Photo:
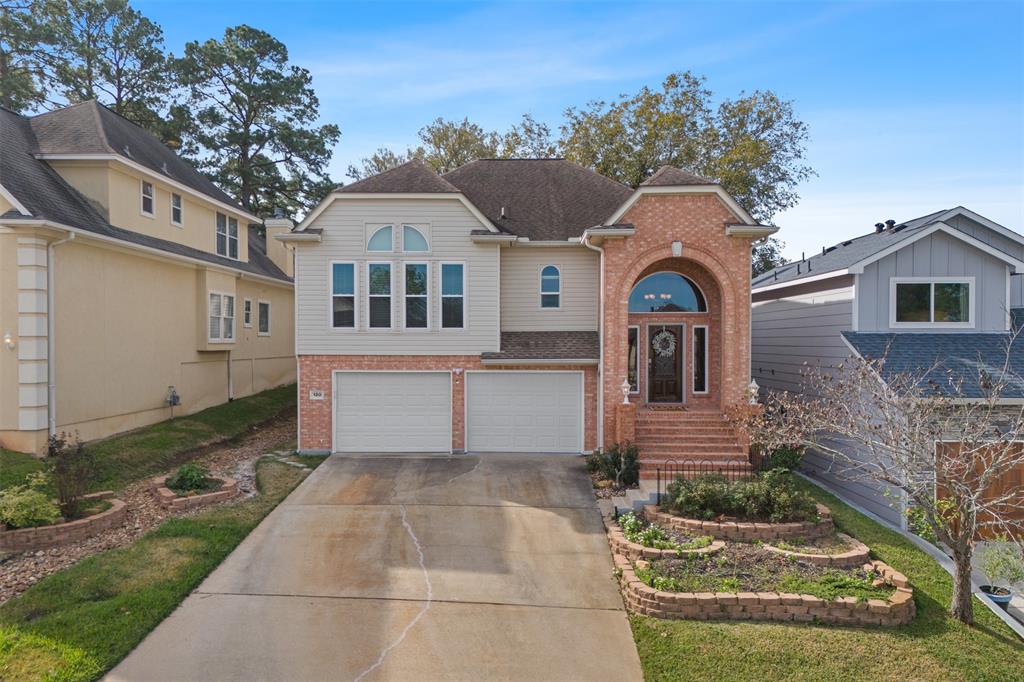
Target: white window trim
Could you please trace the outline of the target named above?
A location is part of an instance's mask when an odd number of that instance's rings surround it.
[[[977,323],[976,312],[976,277],[933,277],[890,277],[889,306],[889,328],[946,329],[956,328],[967,329],[974,329]],[[969,288],[968,306],[969,322],[899,322],[895,319],[897,314],[896,303],[897,284],[927,283],[931,285],[929,300],[930,309],[929,313],[930,318],[934,319],[934,284],[967,284]]]
[[[172,225],[179,227],[183,227],[183,222],[184,204],[182,195],[171,191],[169,200],[170,216],[170,221]],[[179,202],[179,206],[177,207],[181,215],[180,214],[181,219],[176,221],[174,219],[174,213],[175,211],[174,198],[178,196]]]
[[[632,329],[636,329],[637,351],[637,387],[635,391],[631,389],[629,392],[630,395],[640,395],[642,392],[642,378],[643,374],[642,369],[643,365],[641,361],[641,351],[643,347],[641,343],[641,329],[640,325],[627,325],[627,380],[628,378],[628,330]]]
[[[252,298],[245,298],[243,301],[243,327],[248,328],[252,328]]]
[[[234,322],[238,317],[234,315],[229,317],[223,314],[224,308],[224,297],[230,297],[233,302],[233,312],[238,313],[235,309],[237,302],[237,296],[233,293],[214,290],[207,291],[206,301],[207,307],[207,313],[206,318],[208,342],[211,343],[221,344],[234,343],[237,336]],[[221,338],[214,338],[209,335],[209,323],[210,313],[209,306],[210,302],[209,299],[211,295],[217,295],[221,296]],[[224,337],[224,329],[223,320],[230,319],[233,321],[232,328],[232,335],[230,338]]]
[[[395,299],[396,295],[395,278],[395,263],[391,261],[367,261],[366,266],[366,281],[365,285],[366,297],[366,329],[371,332],[385,332],[395,329]],[[370,294],[370,271],[372,265],[385,265],[389,266],[389,270],[390,284],[388,297],[390,304],[389,326],[385,327],[375,327],[371,326],[371,313],[370,298],[384,298],[384,295],[374,295]]]
[[[401,252],[416,255],[427,255],[432,253],[432,236],[431,223],[400,223],[402,228],[401,241]],[[421,234],[427,243],[427,251],[410,251],[406,250],[405,239],[405,227],[412,228]]]
[[[364,243],[363,241],[364,252],[368,254],[382,254],[395,252],[396,236],[395,223],[364,223]],[[379,231],[389,227],[391,228],[391,247],[387,250],[370,250],[369,245],[370,241]]]
[[[402,261],[401,266],[402,296],[402,326],[403,330],[414,332],[426,332],[431,330],[431,323],[432,319],[431,310],[431,269],[429,261]],[[425,327],[408,327],[406,318],[407,310],[407,298],[406,285],[407,281],[406,268],[409,265],[424,265],[426,268],[426,291],[425,295],[415,295],[426,299],[426,304],[427,318]]]
[[[560,264],[548,263],[540,265],[538,272],[538,287],[539,293],[538,300],[538,309],[542,311],[556,311],[561,310],[562,294],[562,268]],[[554,267],[558,274],[558,290],[555,292],[543,292],[544,270],[549,267]],[[554,307],[547,307],[543,306],[543,295],[558,295],[558,305]]]
[[[709,325],[691,325],[691,357],[694,362],[691,373],[691,392],[695,395],[706,395],[710,393],[709,357],[710,355],[710,330]],[[696,332],[699,328],[704,330],[704,367],[705,389],[701,391],[695,390],[696,350]]]
[[[231,260],[240,261],[241,247],[241,243],[240,230],[238,220],[229,214],[218,211],[215,214],[215,239],[214,250],[217,255]],[[225,253],[220,253],[217,249],[216,237],[219,235],[219,225],[217,219],[219,215],[225,216]],[[234,238],[236,243],[236,255],[231,257],[231,239],[230,228],[232,219],[235,221],[236,229],[236,234]]]
[[[263,337],[267,337],[271,336],[272,328],[272,306],[270,301],[257,299],[257,317],[256,322],[257,336]],[[267,307],[267,331],[263,332],[259,330],[259,314],[260,306],[265,304]]]
[[[439,326],[439,331],[456,331],[468,329],[468,316],[469,312],[468,301],[468,268],[466,262],[462,261],[444,261],[440,263],[439,278],[440,321]],[[462,327],[445,327],[443,321],[443,302],[444,298],[454,298],[459,296],[453,295],[445,295],[443,292],[443,269],[445,265],[458,265],[462,266],[462,294],[463,304]]]
[[[327,317],[328,328],[337,332],[353,332],[357,330],[359,326],[358,305],[360,288],[359,283],[360,279],[359,274],[359,265],[356,261],[332,260],[329,264],[330,270],[327,278],[328,288],[328,304]],[[339,327],[334,325],[334,320],[333,301],[335,297],[333,284],[334,270],[334,265],[351,265],[353,269],[353,325],[350,327]],[[348,294],[340,294],[337,296],[348,296]]]
[[[155,217],[155,196],[156,192],[155,185],[151,182],[144,180],[140,180],[140,214],[143,216],[151,219]],[[145,193],[145,189],[148,184],[151,194],[147,197],[151,200],[152,210],[148,212],[145,209],[145,200],[147,196]]]

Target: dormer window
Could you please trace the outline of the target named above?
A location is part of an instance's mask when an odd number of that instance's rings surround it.
[[[890,327],[974,327],[974,278],[934,278],[906,277],[892,278],[890,293]]]
[[[429,252],[429,243],[423,231],[419,228],[409,225],[403,225],[403,242],[402,249],[404,252],[419,253]]]
[[[237,260],[239,251],[238,222],[237,219],[218,212],[216,215],[216,251],[218,255]]]
[[[391,252],[394,250],[393,237],[393,228],[390,224],[372,230],[368,239],[366,248],[368,252]]]
[[[141,187],[141,213],[146,216],[153,217],[154,213],[154,189],[153,184],[142,180]]]

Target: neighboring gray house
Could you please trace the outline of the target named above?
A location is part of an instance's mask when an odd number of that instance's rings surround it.
[[[972,391],[970,382],[986,364],[996,374],[1004,363],[1011,329],[1024,314],[1024,237],[961,206],[897,224],[893,221],[877,224],[873,233],[845,241],[802,261],[787,264],[754,278],[752,285],[752,375],[762,389],[799,391],[806,366],[832,366],[855,354],[867,358],[885,357],[885,372],[924,370],[937,362],[968,379],[963,391]],[[894,523],[902,523],[902,510],[879,489],[838,479],[829,469],[829,462],[810,453],[804,465],[856,502]],[[1011,348],[1012,373],[1024,377],[1024,342],[1021,338]],[[1016,403],[1024,398],[1024,385],[1017,384],[1007,399]]]

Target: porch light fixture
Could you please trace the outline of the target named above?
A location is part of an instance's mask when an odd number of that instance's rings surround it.
[[[620,386],[620,389],[623,395],[623,404],[629,404],[629,400],[628,398],[630,390],[630,384],[627,377]]]
[[[8,332],[3,335],[3,343],[5,347],[9,350],[13,351],[16,347],[16,343],[11,333]]]
[[[682,243],[679,241],[674,241],[671,245],[671,251],[673,257],[680,257],[682,254]]]

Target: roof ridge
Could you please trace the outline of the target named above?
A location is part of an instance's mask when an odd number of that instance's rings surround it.
[[[100,139],[102,144],[112,153],[116,153],[109,141],[107,134],[100,116],[99,108],[99,104],[95,99],[89,100],[92,104],[91,110],[97,126]]]

